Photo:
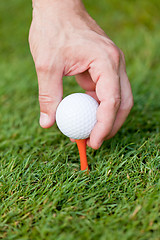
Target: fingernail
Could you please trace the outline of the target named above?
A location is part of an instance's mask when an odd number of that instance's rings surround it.
[[[41,112],[40,115],[40,123],[41,127],[46,127],[48,125],[49,121],[49,116],[45,113]]]
[[[98,144],[98,148],[100,148],[103,142],[103,141],[99,143]]]

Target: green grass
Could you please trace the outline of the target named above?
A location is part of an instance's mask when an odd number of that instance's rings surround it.
[[[160,239],[160,107],[159,79],[160,73],[159,63],[160,55],[160,36],[159,25],[160,19],[159,14],[160,4],[158,0],[132,1],[102,1],[91,0],[85,1],[86,7],[91,14],[111,38],[125,53],[127,65],[127,71],[131,82],[134,95],[135,105],[124,126],[114,138],[104,143],[100,149],[96,151],[91,149],[87,150],[89,164],[91,170],[89,176],[79,171],[79,163],[76,145],[71,143],[68,139],[61,134],[55,126],[47,130],[41,129],[38,123],[39,111],[36,76],[32,59],[30,54],[27,40],[29,27],[31,20],[31,1],[10,0],[11,1],[0,1],[0,124],[1,128],[0,133],[0,239],[7,239],[24,240],[28,239],[61,240],[98,240],[137,239],[148,240],[152,239],[156,240]],[[65,95],[82,90],[75,84],[74,78],[66,78],[64,82],[64,91]]]

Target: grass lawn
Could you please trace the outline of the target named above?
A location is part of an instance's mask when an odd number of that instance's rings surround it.
[[[86,7],[91,15],[112,39],[125,52],[128,75],[131,81],[134,97],[134,107],[124,126],[114,138],[104,143],[98,151],[87,148],[88,160],[91,171],[89,176],[79,171],[80,167],[76,145],[60,133],[56,126],[46,130],[39,127],[39,109],[37,89],[37,81],[33,63],[28,46],[28,32],[31,19],[31,1],[11,0],[9,1],[0,1],[0,139],[0,239],[11,240],[9,239],[22,240],[32,239],[37,240],[41,239],[48,240],[116,240],[121,239],[125,240],[136,239],[148,240],[152,239],[156,240],[160,239],[160,77],[160,69],[159,65],[160,55],[160,33],[159,29],[160,19],[159,12],[160,4],[158,0],[126,1],[84,0]],[[73,77],[64,79],[64,94],[67,95],[73,92],[82,92]]]

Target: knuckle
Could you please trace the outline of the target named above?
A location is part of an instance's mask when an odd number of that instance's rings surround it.
[[[51,64],[49,64],[49,61],[44,61],[43,59],[41,60],[37,60],[35,64],[35,65],[37,72],[45,72],[43,73],[51,71]]]
[[[132,108],[134,104],[133,96],[130,96],[132,97],[127,98],[124,104],[122,105],[124,105],[123,108],[123,109],[127,109],[125,110],[130,111]]]
[[[116,65],[119,65],[120,59],[120,52],[118,48],[119,47],[113,46],[115,45],[111,45],[110,48],[110,53],[111,57]]]
[[[46,95],[44,95],[40,94],[39,96],[39,100],[40,104],[49,104],[53,103],[54,99],[53,97]]]
[[[121,99],[120,96],[116,96],[118,97],[114,97],[110,98],[109,102],[112,109],[118,109],[121,103]]]
[[[120,52],[121,58],[124,64],[125,64],[125,55],[121,49]]]
[[[123,51],[119,49],[120,53],[120,54],[124,60],[125,56],[125,55]]]

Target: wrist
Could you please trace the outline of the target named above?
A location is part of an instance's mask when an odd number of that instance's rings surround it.
[[[66,4],[70,6],[82,5],[82,0],[32,0],[33,6],[34,7],[42,7],[55,5],[56,6],[62,6]]]
[[[40,16],[40,18],[46,18],[46,17],[51,19],[55,21],[53,22],[66,21],[71,20],[73,23],[75,16],[77,20],[77,18],[78,14],[82,19],[86,14],[88,17],[88,14],[82,2],[82,0],[32,0],[33,4],[33,16],[38,15],[36,16]]]

